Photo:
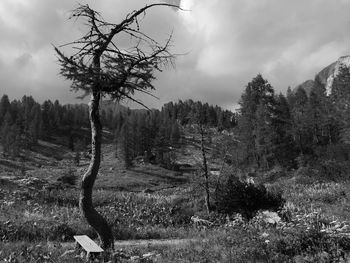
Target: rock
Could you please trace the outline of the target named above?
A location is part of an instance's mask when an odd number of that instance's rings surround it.
[[[262,212],[263,219],[266,223],[275,225],[279,223],[281,220],[281,219],[277,213],[275,212],[266,211]]]
[[[85,257],[86,253],[83,251],[81,251],[80,256],[80,258],[84,259],[83,258]]]
[[[153,190],[148,188],[146,189],[145,189],[141,192],[148,194],[152,193],[155,191]]]
[[[207,220],[199,218],[198,216],[191,216],[191,221],[197,226],[209,226],[213,225],[213,223]]]
[[[269,236],[269,234],[265,232],[261,234],[261,237],[265,238]]]
[[[294,93],[299,87],[303,88],[306,92],[308,95],[314,86],[318,85],[318,83],[325,87],[326,91],[328,95],[332,92],[332,87],[335,77],[338,75],[340,66],[343,65],[350,69],[350,56],[342,56],[336,61],[323,69],[318,73],[316,74],[315,79],[316,80],[308,80],[299,85],[294,88]]]
[[[316,77],[324,86],[325,84],[327,94],[330,94],[335,77],[338,75],[340,66],[343,65],[349,68],[350,66],[350,56],[343,56],[338,59],[338,60],[327,67],[317,74]]]
[[[118,260],[116,260],[121,258],[126,259],[130,259],[131,257],[123,252],[124,251],[117,251],[117,252],[113,254],[112,259],[113,257],[114,262],[118,262]]]
[[[302,88],[307,92],[305,93],[310,94],[311,91],[316,84],[317,83],[313,80],[308,80],[299,85],[295,87],[294,91],[295,91],[300,88]]]
[[[130,261],[139,261],[141,258],[138,256],[131,256],[130,259]]]
[[[149,258],[155,256],[155,253],[153,252],[149,252],[149,253],[144,254],[143,253],[142,258]]]
[[[64,252],[60,257],[63,257],[68,256],[75,253],[75,250],[68,250]]]

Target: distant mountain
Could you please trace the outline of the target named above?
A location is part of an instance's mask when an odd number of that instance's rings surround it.
[[[335,78],[339,73],[339,69],[341,65],[344,65],[350,69],[350,56],[342,56],[335,62],[331,64],[316,75],[315,80],[319,83],[325,86],[327,94],[330,94],[332,89],[333,82]]]
[[[149,110],[147,109],[131,109],[128,107],[123,105],[118,102],[111,100],[103,100],[101,104],[101,111],[110,112],[112,112],[112,115],[116,116],[118,113],[122,113],[124,115],[128,114],[128,112],[143,113],[145,113]]]
[[[120,104],[120,103],[110,100],[102,100],[101,105],[101,110],[105,110],[106,111],[111,110],[113,112],[126,112],[128,111],[128,107],[125,106]]]
[[[306,92],[309,95],[312,89],[316,84],[317,83],[313,80],[308,80],[299,85],[295,87],[294,91],[295,91],[300,88],[303,88]]]
[[[344,65],[350,69],[350,56],[348,55],[349,56],[344,56],[340,57],[337,61],[331,64],[323,69],[315,76],[315,80],[308,80],[297,86],[296,86],[294,90],[296,90],[301,87],[305,89],[308,95],[309,94],[312,88],[316,85],[321,85],[325,87],[326,89],[327,94],[331,94],[333,82],[336,76],[338,75],[340,66]]]

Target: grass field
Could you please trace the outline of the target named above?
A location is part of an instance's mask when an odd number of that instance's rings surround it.
[[[341,182],[301,183],[291,176],[287,176],[267,186],[281,190],[286,201],[281,215],[282,221],[269,225],[260,213],[250,222],[243,221],[238,217],[227,218],[218,214],[205,215],[201,189],[188,176],[152,165],[137,164],[129,170],[124,170],[114,156],[111,146],[105,145],[102,165],[94,193],[94,205],[105,216],[112,227],[115,240],[164,239],[168,242],[151,243],[145,246],[135,245],[116,247],[119,262],[146,262],[142,255],[152,252],[152,257],[147,262],[349,262],[350,230],[348,220],[350,213],[350,183],[346,180]],[[77,207],[79,191],[76,186],[58,185],[56,180],[64,175],[74,173],[79,177],[86,168],[88,160],[83,159],[77,167],[68,159],[70,155],[69,151],[61,147],[59,151],[60,159],[48,153],[50,147],[58,147],[43,143],[38,150],[25,165],[25,173],[19,171],[23,164],[18,160],[0,160],[1,173],[0,180],[0,262],[85,262],[85,258],[78,252],[73,250],[73,235],[85,234],[95,239],[96,235],[81,218]],[[195,214],[214,223],[211,227],[197,227],[189,220]],[[169,239],[189,241],[169,243]],[[122,260],[121,253],[125,256]]]

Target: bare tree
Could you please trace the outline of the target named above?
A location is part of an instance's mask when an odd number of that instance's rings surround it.
[[[200,173],[204,180],[204,182],[199,185],[203,187],[205,194],[204,192],[204,197],[207,214],[209,215],[212,209],[210,199],[210,170],[208,166],[208,157],[206,148],[206,141],[209,137],[208,127],[207,126],[205,117],[205,113],[203,110],[202,105],[198,104],[195,112],[189,116],[190,122],[196,125],[197,131],[200,136],[200,148],[201,152],[200,169],[201,173]]]
[[[206,208],[208,215],[209,215],[211,211],[210,194],[209,172],[208,167],[207,159],[207,155],[205,147],[205,139],[206,133],[205,135],[205,130],[202,123],[200,122],[198,122],[199,130],[201,138],[201,148],[202,156],[203,172],[204,182],[205,198],[205,202]]]
[[[159,6],[178,7],[170,4],[160,3],[148,5],[127,15],[124,20],[117,24],[106,22],[99,13],[92,9],[87,5],[80,5],[72,11],[71,18],[83,19],[87,28],[87,33],[77,40],[59,47],[70,46],[75,52],[71,55],[65,55],[59,48],[55,47],[61,69],[59,73],[72,82],[71,89],[84,91],[86,95],[90,95],[89,110],[89,115],[91,127],[91,141],[92,153],[89,167],[82,179],[79,205],[81,212],[87,221],[97,232],[103,248],[113,248],[113,238],[111,229],[107,222],[95,209],[92,202],[92,194],[93,186],[97,176],[101,160],[101,148],[102,128],[99,113],[99,104],[102,97],[107,96],[112,99],[118,101],[125,99],[129,99],[145,106],[133,98],[134,92],[138,91],[148,94],[154,89],[151,81],[155,78],[154,74],[155,70],[160,70],[162,66],[173,63],[174,56],[168,51],[171,39],[171,34],[165,44],[161,44],[140,30],[139,18],[145,15],[148,9]],[[123,37],[127,36],[130,41],[129,49],[121,49],[116,42],[116,37]]]

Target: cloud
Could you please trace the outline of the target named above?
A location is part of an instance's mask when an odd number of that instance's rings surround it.
[[[312,79],[317,72],[343,55],[350,54],[350,42],[348,10],[350,10],[350,0],[333,1],[325,0],[291,1],[278,0],[163,0],[169,3],[180,4],[182,8],[191,11],[178,11],[171,8],[153,8],[140,21],[141,28],[148,34],[163,43],[173,31],[173,53],[184,54],[177,57],[175,69],[167,69],[157,75],[155,95],[161,100],[141,97],[150,106],[159,106],[167,101],[187,98],[198,99],[230,108],[238,102],[241,93],[248,82],[260,72],[279,91],[285,91],[288,86],[295,86],[307,79]],[[3,93],[9,94],[12,98],[30,94],[40,99],[59,99],[65,102],[73,102],[75,95],[69,92],[69,83],[59,76],[59,68],[51,44],[59,45],[75,40],[85,32],[86,28],[81,21],[68,21],[69,11],[77,5],[70,0],[0,0],[0,31],[3,35],[0,39],[0,79]],[[100,12],[107,21],[118,23],[130,12],[152,2],[151,0],[104,0],[98,1],[88,0],[84,2]],[[125,40],[117,42],[126,44]]]
[[[344,1],[336,3],[324,0],[313,0],[309,1],[265,0],[260,1],[248,0],[222,1],[214,0],[181,0],[182,7],[195,10],[183,15],[188,32],[196,46],[195,50],[198,55],[196,59],[196,71],[205,75],[209,78],[216,79],[212,94],[216,94],[216,90],[240,89],[233,94],[240,94],[244,87],[257,73],[261,73],[273,84],[277,91],[285,91],[289,85],[294,86],[307,79],[313,78],[316,73],[339,57],[350,53],[349,44],[350,40],[348,11],[350,6],[350,1]],[[208,88],[204,81],[203,90]],[[238,101],[239,96],[233,100]]]
[[[15,66],[20,69],[24,69],[22,68],[26,67],[31,64],[32,60],[33,60],[33,56],[29,53],[23,53],[23,54],[16,58],[15,61]]]

